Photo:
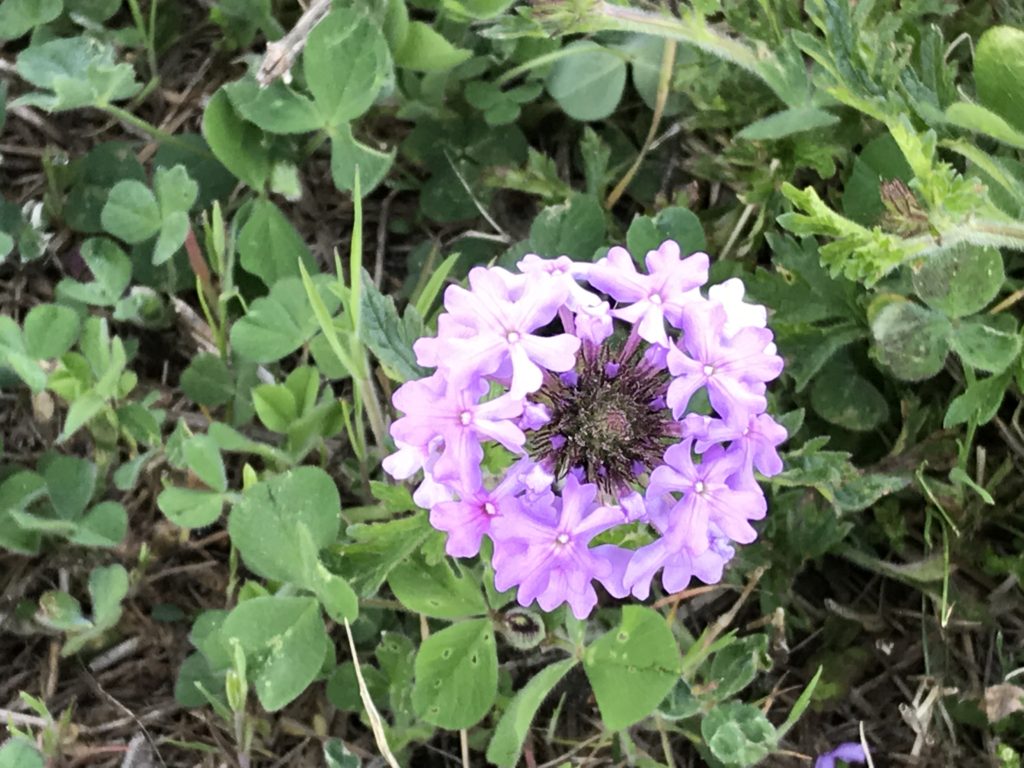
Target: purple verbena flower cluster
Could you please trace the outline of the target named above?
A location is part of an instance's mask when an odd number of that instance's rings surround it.
[[[616,246],[594,264],[528,255],[518,263],[518,274],[498,267],[472,269],[468,288],[448,287],[436,337],[419,339],[414,348],[420,365],[437,368],[431,376],[404,384],[394,395],[394,405],[404,414],[390,428],[398,450],[384,460],[385,471],[402,480],[424,471],[413,499],[430,510],[430,524],[447,534],[447,553],[463,558],[478,554],[484,535],[492,540],[496,588],[518,588],[518,602],[551,610],[567,601],[577,618],[588,615],[597,602],[594,580],[615,597],[647,598],[656,571],[669,593],[685,588],[693,576],[710,584],[718,581],[737,544],[751,543],[757,535],[749,521],[763,518],[767,504],[753,472],[771,476],[783,468],[776,447],[787,437],[784,429],[766,414],[765,386],[783,370],[762,306],[745,303],[743,282],[735,278],[700,292],[708,278],[709,256],[699,252],[683,258],[677,243],[668,241],[646,255],[644,273],[625,249]],[[622,525],[648,530],[649,543],[634,549],[607,543],[591,547],[594,538]],[[484,469],[499,464],[509,467],[499,474]]]

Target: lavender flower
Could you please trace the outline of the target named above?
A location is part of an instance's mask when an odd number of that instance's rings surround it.
[[[815,763],[815,768],[834,768],[837,760],[841,760],[846,763],[863,763],[867,762],[867,754],[863,746],[860,742],[847,742],[839,745],[834,749],[818,757]]]
[[[413,498],[430,509],[430,524],[448,534],[447,551],[452,556],[475,556],[485,535],[492,540],[496,588],[517,588],[520,604],[536,602],[546,611],[567,602],[576,616],[585,617],[597,603],[595,580],[614,596],[646,598],[658,570],[666,590],[683,590],[693,577],[709,583],[718,582],[737,545],[757,538],[750,521],[763,518],[767,506],[754,474],[773,475],[783,468],[776,449],[787,433],[766,414],[766,384],[782,372],[763,307],[743,302],[743,283],[734,278],[703,293],[709,258],[701,252],[683,258],[678,244],[668,240],[645,257],[646,272],[638,271],[630,253],[617,246],[594,265],[527,254],[512,272],[497,267],[472,269],[468,288],[448,287],[436,337],[420,339],[414,347],[420,364],[438,369],[430,377],[402,385],[393,400],[402,415],[390,428],[398,450],[385,460],[384,469],[399,480],[424,472]],[[624,524],[647,532],[650,542],[634,550],[608,543],[590,546],[594,538]],[[481,467],[486,446],[492,467],[504,451],[509,469],[495,476]],[[690,411],[702,390],[714,411],[709,415]]]

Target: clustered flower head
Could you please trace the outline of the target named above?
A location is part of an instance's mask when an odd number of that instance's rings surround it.
[[[658,570],[666,591],[680,591],[694,578],[717,583],[737,544],[751,543],[757,536],[749,521],[763,518],[767,505],[754,473],[771,476],[783,468],[776,449],[787,432],[766,413],[765,385],[783,370],[762,306],[743,302],[744,286],[737,278],[701,291],[708,278],[709,258],[702,252],[683,257],[678,243],[668,241],[646,255],[644,272],[624,248],[614,247],[594,264],[526,255],[515,273],[499,267],[473,268],[468,287],[448,287],[436,337],[419,339],[414,348],[419,364],[437,369],[431,376],[404,384],[394,394],[394,405],[403,415],[390,428],[398,450],[384,460],[385,470],[399,480],[424,472],[413,499],[430,510],[430,524],[447,534],[447,553],[459,557],[476,556],[486,535],[492,542],[496,588],[517,588],[520,605],[536,602],[546,611],[567,602],[579,619],[589,614],[597,602],[595,580],[613,596],[646,598]],[[621,526],[628,526],[629,539],[649,542],[633,549],[617,544]]]

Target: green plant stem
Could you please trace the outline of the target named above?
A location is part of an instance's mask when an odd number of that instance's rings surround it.
[[[504,85],[529,71],[571,56],[591,51],[592,48],[581,46],[561,48],[525,62],[509,70],[497,78],[494,83],[500,87]],[[629,61],[629,56],[615,49],[607,48],[606,52],[619,57],[625,61]]]
[[[150,7],[150,15],[148,28],[138,0],[128,0],[129,8],[135,25],[144,42],[151,81],[158,78],[157,60],[155,46],[155,23],[158,0],[151,0]]]
[[[169,144],[176,145],[192,152],[196,149],[180,138],[151,124],[147,121],[122,108],[112,104],[107,104],[100,108],[109,115],[149,135],[159,141]]]
[[[603,29],[646,34],[671,39],[694,46],[711,54],[730,61],[763,80],[763,60],[759,58],[755,50],[741,41],[726,36],[712,29],[702,17],[691,11],[684,14],[682,18],[645,11],[630,7],[614,5],[602,0],[596,4],[592,12],[593,25],[598,25]]]

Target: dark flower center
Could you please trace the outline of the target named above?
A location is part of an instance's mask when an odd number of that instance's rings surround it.
[[[626,363],[613,362],[605,346],[589,355],[581,355],[573,375],[559,377],[549,376],[534,398],[549,408],[552,417],[548,423],[530,434],[528,449],[532,457],[551,466],[558,479],[574,468],[582,469],[587,482],[595,483],[604,490],[618,490],[635,482],[637,476],[660,463],[667,444],[678,428],[663,400],[670,378],[667,372],[648,365],[637,350]]]

